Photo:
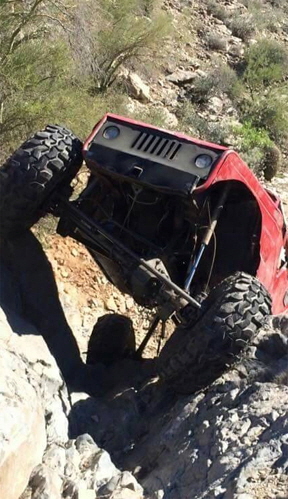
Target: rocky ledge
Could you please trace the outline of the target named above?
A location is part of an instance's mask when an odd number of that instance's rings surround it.
[[[84,394],[70,395],[56,365],[43,340],[29,324],[16,317],[13,324],[9,323],[1,310],[1,336],[0,345],[1,367],[0,388],[1,412],[0,435],[0,495],[6,499],[90,499],[99,498],[136,499],[144,497],[162,499],[190,498],[201,499],[267,499],[276,498],[287,499],[288,481],[288,427],[287,346],[288,338],[287,317],[275,317],[260,334],[250,349],[247,360],[241,362],[206,389],[188,397],[178,397],[154,379],[133,387],[133,365],[130,378],[130,386],[100,398],[92,398]]]
[[[1,309],[0,322],[0,361],[1,365],[0,386],[0,483],[1,497],[8,499],[53,499],[92,499],[96,497],[138,499],[143,497],[142,488],[128,471],[121,472],[112,462],[108,453],[97,445],[89,434],[79,435],[74,439],[69,438],[69,423],[68,418],[72,402],[54,359],[51,355],[43,339],[37,335],[33,327],[15,316],[13,331]]]

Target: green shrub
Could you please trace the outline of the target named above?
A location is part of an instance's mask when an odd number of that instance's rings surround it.
[[[285,91],[276,88],[267,94],[260,94],[260,96],[251,101],[243,114],[244,118],[248,120],[258,129],[262,129],[266,130],[270,137],[278,143],[280,143],[287,138],[288,122],[288,89]]]
[[[241,148],[244,150],[248,150],[255,147],[264,148],[272,145],[272,141],[269,136],[268,132],[260,128],[256,128],[251,122],[247,121],[241,125],[234,128],[234,132],[240,139]]]
[[[274,177],[275,177],[279,170],[281,165],[282,157],[281,152],[278,147],[274,144],[264,147],[264,154],[261,163],[260,167],[263,172],[265,179],[269,181]]]
[[[229,15],[226,8],[218,2],[214,0],[208,0],[207,3],[207,10],[208,14],[212,15],[217,18],[223,21],[224,22],[226,21]]]
[[[243,122],[245,123],[234,128],[233,132],[236,138],[236,146],[242,158],[249,166],[253,170],[256,175],[260,176],[264,175],[267,180],[270,175],[271,179],[279,169],[280,159],[280,151],[273,142],[266,130],[256,128],[251,122]]]
[[[269,3],[258,0],[246,0],[242,3],[247,7],[248,13],[252,16],[256,31],[268,30],[272,32],[277,32],[282,23],[283,17],[283,11],[276,7],[277,6],[272,7]]]
[[[209,73],[204,76],[197,76],[194,81],[190,91],[189,95],[191,102],[199,104],[206,103],[209,99],[211,95],[214,88],[214,83],[213,79]]]
[[[224,93],[232,100],[237,100],[242,91],[242,86],[236,75],[235,71],[226,64],[221,62],[221,63],[214,67],[205,74],[207,75],[200,76],[195,79],[193,83],[193,87],[189,96],[192,102],[200,104],[207,102],[211,96],[218,96]]]
[[[83,0],[76,8],[69,0],[63,0],[60,8],[58,3],[42,0],[14,2],[7,0],[0,0],[0,139],[1,145],[0,158],[1,163],[28,136],[40,129],[48,123],[62,123],[71,128],[81,137],[86,136],[98,119],[107,111],[111,111],[127,114],[126,108],[127,98],[118,88],[110,87],[122,62],[130,63],[134,57],[151,57],[159,54],[159,42],[169,30],[169,18],[158,9],[162,0],[100,0],[96,2]],[[106,95],[98,95],[97,90],[106,88]]]
[[[105,91],[113,84],[122,65],[133,62],[138,59],[146,59],[160,52],[163,39],[170,31],[171,25],[169,16],[159,9],[155,8],[150,12],[149,17],[144,16],[139,0],[99,0],[96,5],[92,0],[83,0],[76,12],[70,35],[70,40],[73,56],[81,78],[85,79],[92,95]],[[96,10],[91,19],[91,13]]]
[[[198,114],[197,110],[191,103],[186,101],[182,105],[177,111],[177,116],[179,120],[179,127],[185,132],[197,138],[210,141],[219,144],[226,144],[226,139],[230,134],[232,129],[232,125],[227,121],[219,123],[214,123],[202,117]]]
[[[53,107],[53,97],[61,88],[64,93],[66,75],[66,54],[65,47],[60,43],[54,43],[49,46],[43,42],[37,43],[32,41],[22,46],[8,57],[3,68],[5,77],[0,78],[1,90],[0,94],[1,108],[0,137],[8,151],[17,143],[35,130],[51,111]]]
[[[205,38],[208,48],[212,50],[221,51],[225,51],[227,46],[227,43],[225,39],[220,37],[221,36],[217,33],[213,33],[211,32],[207,34]]]
[[[269,86],[276,82],[279,82],[283,77],[288,75],[288,53],[285,47],[276,41],[267,39],[264,39],[259,41],[248,49],[247,50],[245,56],[245,70],[243,76],[244,81],[252,92]]]
[[[233,36],[237,37],[241,39],[245,42],[249,41],[255,34],[255,26],[253,17],[245,14],[239,15],[236,14],[235,17],[230,20],[228,25],[232,32]]]

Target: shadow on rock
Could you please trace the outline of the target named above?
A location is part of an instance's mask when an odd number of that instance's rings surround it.
[[[135,386],[139,377],[143,379],[153,375],[153,362],[132,362],[121,366],[108,368],[99,362],[94,365],[87,365],[82,361],[78,345],[66,318],[59,299],[58,292],[52,268],[40,244],[32,232],[27,231],[16,237],[1,241],[0,269],[1,275],[0,304],[13,331],[19,335],[28,334],[38,334],[42,335],[66,382],[72,391],[82,391],[94,396],[99,396],[111,391],[115,385],[131,383]]]
[[[74,403],[69,416],[70,437],[72,438],[84,432],[89,432],[100,447],[104,447],[113,457],[116,463],[120,466],[124,455],[132,451],[139,441],[149,434],[155,418],[161,413],[169,414],[170,410],[177,400],[177,395],[170,390],[155,378],[155,365],[153,361],[140,362],[126,359],[113,365],[109,371],[110,384],[114,387],[104,397],[77,399],[77,395],[73,397]]]
[[[288,368],[287,339],[281,332],[262,330],[244,359],[240,361],[207,388],[193,395],[177,398],[171,406],[155,414],[146,437],[138,440],[137,445],[122,457],[121,466],[132,471],[153,499],[160,496],[165,498],[176,499],[183,497],[231,499],[241,494],[246,497],[263,497],[259,493],[264,475],[268,491],[277,490],[281,498],[281,492],[287,490],[287,452],[286,439],[288,398],[287,375]]]
[[[52,268],[40,244],[36,238],[29,230],[8,240],[1,240],[0,270],[1,274],[0,304],[6,314],[8,322],[15,333],[19,334],[38,334],[42,335],[62,374],[70,389],[74,391],[86,391],[90,393],[102,393],[106,390],[105,381],[106,368],[100,364],[92,367],[85,365],[81,359],[78,345],[68,324],[59,299],[58,292]]]

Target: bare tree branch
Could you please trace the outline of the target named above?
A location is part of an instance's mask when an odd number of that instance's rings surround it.
[[[23,16],[22,20],[15,30],[13,32],[8,43],[8,49],[6,55],[6,57],[4,57],[4,60],[10,55],[13,50],[14,45],[16,38],[20,33],[21,31],[27,24],[32,18],[34,13],[40,4],[44,2],[44,0],[35,0],[29,11],[26,15]]]

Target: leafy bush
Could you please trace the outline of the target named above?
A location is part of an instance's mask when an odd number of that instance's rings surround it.
[[[245,42],[249,41],[254,35],[255,33],[255,26],[253,17],[249,15],[243,14],[242,15],[238,15],[233,18],[230,20],[228,25],[232,32],[233,36],[237,37],[241,39]]]
[[[282,157],[281,152],[276,145],[272,144],[271,146],[266,146],[264,149],[264,154],[260,166],[266,180],[270,181],[274,177],[275,177],[279,170],[281,165]]]
[[[243,79],[251,91],[262,89],[280,81],[283,77],[288,75],[288,53],[285,47],[273,40],[264,39],[259,41],[248,49],[247,50],[245,56],[245,70],[243,75]]]
[[[1,139],[12,147],[15,143],[31,133],[40,123],[46,115],[49,115],[53,107],[53,94],[58,91],[61,87],[64,92],[64,85],[66,65],[65,49],[61,43],[54,43],[49,46],[43,43],[36,43],[32,41],[20,47],[17,51],[9,55],[6,61],[3,73],[0,76],[1,89],[0,94],[1,110],[0,133]]]
[[[247,7],[248,13],[252,16],[255,27],[258,31],[264,30],[268,30],[272,32],[276,32],[279,28],[282,23],[283,17],[283,11],[276,6],[276,5],[272,7],[269,3],[258,0],[242,0],[245,6]]]
[[[60,122],[71,128],[81,137],[87,134],[100,116],[109,110],[125,114],[127,98],[119,89],[109,89],[122,63],[131,61],[133,57],[146,58],[159,53],[159,42],[169,30],[169,18],[160,12],[159,6],[162,0],[100,0],[96,2],[81,0],[77,6],[66,0],[61,3],[43,0],[16,1],[0,0],[0,140],[1,144],[0,161],[4,160],[25,138],[49,122]],[[95,95],[99,89],[106,90],[105,96]]]
[[[241,125],[234,128],[234,132],[240,139],[240,146],[242,150],[247,151],[256,147],[263,149],[264,148],[272,145],[272,140],[271,140],[267,131],[254,127],[252,123],[247,121]]]
[[[288,121],[288,89],[276,89],[271,91],[267,94],[260,94],[260,96],[251,101],[243,113],[243,117],[248,120],[257,128],[266,130],[270,137],[278,143],[281,143],[287,139]]]
[[[281,154],[279,150],[270,138],[269,134],[266,130],[257,128],[249,121],[241,125],[234,128],[233,132],[236,138],[236,147],[244,160],[254,172],[258,176],[264,176],[267,180],[271,180],[278,170],[281,162]]]
[[[206,140],[219,144],[226,145],[226,140],[230,134],[232,129],[232,125],[227,121],[219,123],[215,123],[211,122],[205,118],[201,117],[198,113],[196,108],[189,102],[185,102],[177,111],[177,115],[181,129],[187,133],[201,139]]]
[[[207,34],[205,38],[208,48],[212,49],[210,50],[224,51],[226,50],[227,44],[225,39],[220,37],[220,35],[219,34],[210,32],[210,33]]]
[[[236,72],[226,64],[221,62],[206,73],[206,75],[200,76],[195,79],[193,83],[193,87],[189,96],[192,102],[201,104],[207,102],[211,96],[215,96],[222,95],[223,93],[233,100],[237,100],[242,90],[241,84],[237,77]]]
[[[70,36],[70,41],[74,59],[79,70],[79,77],[86,79],[92,95],[105,91],[113,84],[122,65],[137,59],[149,58],[156,50],[159,54],[162,39],[170,32],[170,20],[168,16],[156,8],[149,13],[149,17],[144,16],[139,0],[99,0],[96,6],[94,1],[84,0],[75,15],[73,26]],[[91,21],[91,12],[96,10]]]
[[[212,15],[217,18],[223,21],[223,22],[226,21],[229,15],[227,12],[227,10],[223,5],[219,5],[219,2],[218,2],[214,0],[208,0],[207,3],[207,10],[208,14]]]
[[[47,4],[42,0],[32,0],[28,2],[12,2],[8,0],[2,0],[0,6],[0,137],[5,146],[1,148],[1,159],[17,144],[38,127],[40,123],[53,106],[51,96],[60,88],[64,88],[63,81],[67,78],[68,67],[67,48],[63,39],[58,33],[56,24],[58,20],[52,4],[50,13],[53,17],[53,22],[48,20]],[[49,35],[52,31],[58,35],[53,38]],[[61,17],[65,17],[63,11]]]

